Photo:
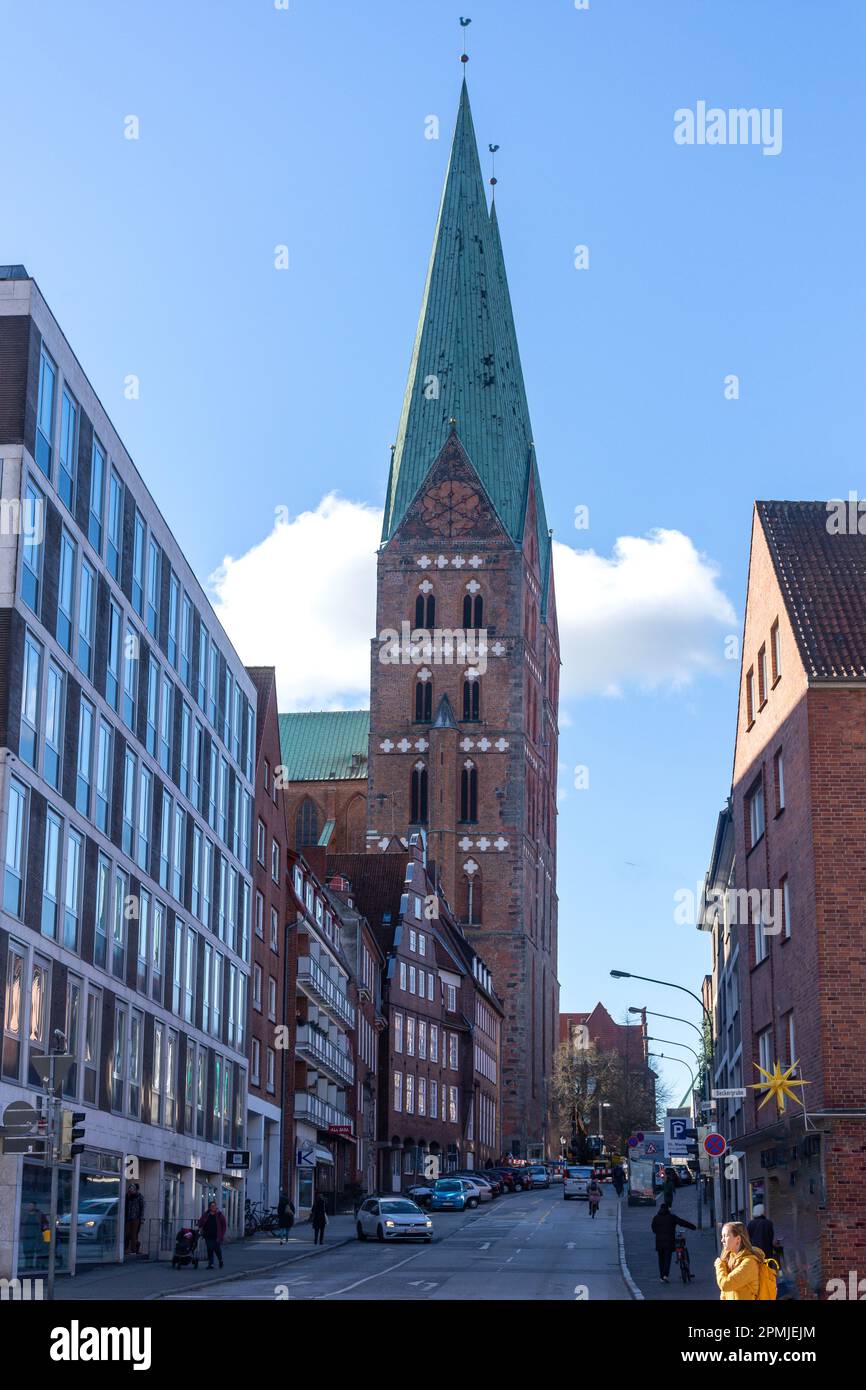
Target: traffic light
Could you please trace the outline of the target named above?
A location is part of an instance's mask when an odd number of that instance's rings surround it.
[[[86,1119],[86,1112],[63,1110],[61,1117],[59,1156],[61,1162],[69,1162],[78,1154],[83,1153],[85,1145],[81,1142],[85,1136],[85,1131],[82,1127]]]

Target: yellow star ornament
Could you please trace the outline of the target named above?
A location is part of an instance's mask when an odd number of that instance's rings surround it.
[[[792,1080],[791,1078],[798,1065],[796,1061],[783,1073],[778,1059],[774,1063],[772,1072],[766,1070],[757,1063],[753,1063],[764,1078],[761,1082],[750,1084],[750,1089],[767,1091],[758,1107],[760,1109],[771,1097],[775,1098],[779,1115],[784,1111],[786,1095],[793,1100],[802,1099],[793,1089],[811,1083],[800,1080]]]

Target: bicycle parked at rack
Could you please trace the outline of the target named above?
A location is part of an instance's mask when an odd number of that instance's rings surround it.
[[[275,1236],[278,1228],[277,1208],[267,1208],[260,1202],[254,1202],[247,1198],[245,1205],[245,1214],[244,1233],[246,1237],[261,1231]]]

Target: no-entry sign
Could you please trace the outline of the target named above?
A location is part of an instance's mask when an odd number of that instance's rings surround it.
[[[725,1138],[719,1132],[710,1132],[706,1137],[704,1141],[704,1147],[707,1153],[712,1157],[721,1157],[724,1153],[727,1146]]]

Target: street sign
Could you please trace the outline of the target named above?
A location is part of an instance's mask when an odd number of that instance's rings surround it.
[[[250,1166],[250,1151],[226,1151],[225,1160],[225,1168],[236,1170],[248,1170]]]
[[[628,1147],[632,1149],[638,1146],[639,1141],[637,1137],[633,1135],[628,1138],[627,1143]]]
[[[635,1136],[639,1144],[643,1142],[645,1137],[643,1132],[638,1131]]]
[[[711,1131],[704,1140],[704,1150],[712,1157],[721,1157],[725,1152],[727,1145],[725,1138],[717,1132]]]
[[[652,1156],[658,1154],[658,1149],[656,1143],[652,1141],[648,1141],[645,1145],[644,1153],[648,1156]]]
[[[690,1128],[690,1116],[669,1116],[665,1119],[665,1154],[667,1158],[688,1156],[689,1150],[688,1138],[696,1139],[696,1131]]]
[[[746,1087],[734,1087],[730,1088],[713,1089],[711,1092],[713,1099],[733,1099],[738,1098],[742,1099],[746,1098],[747,1092]]]

